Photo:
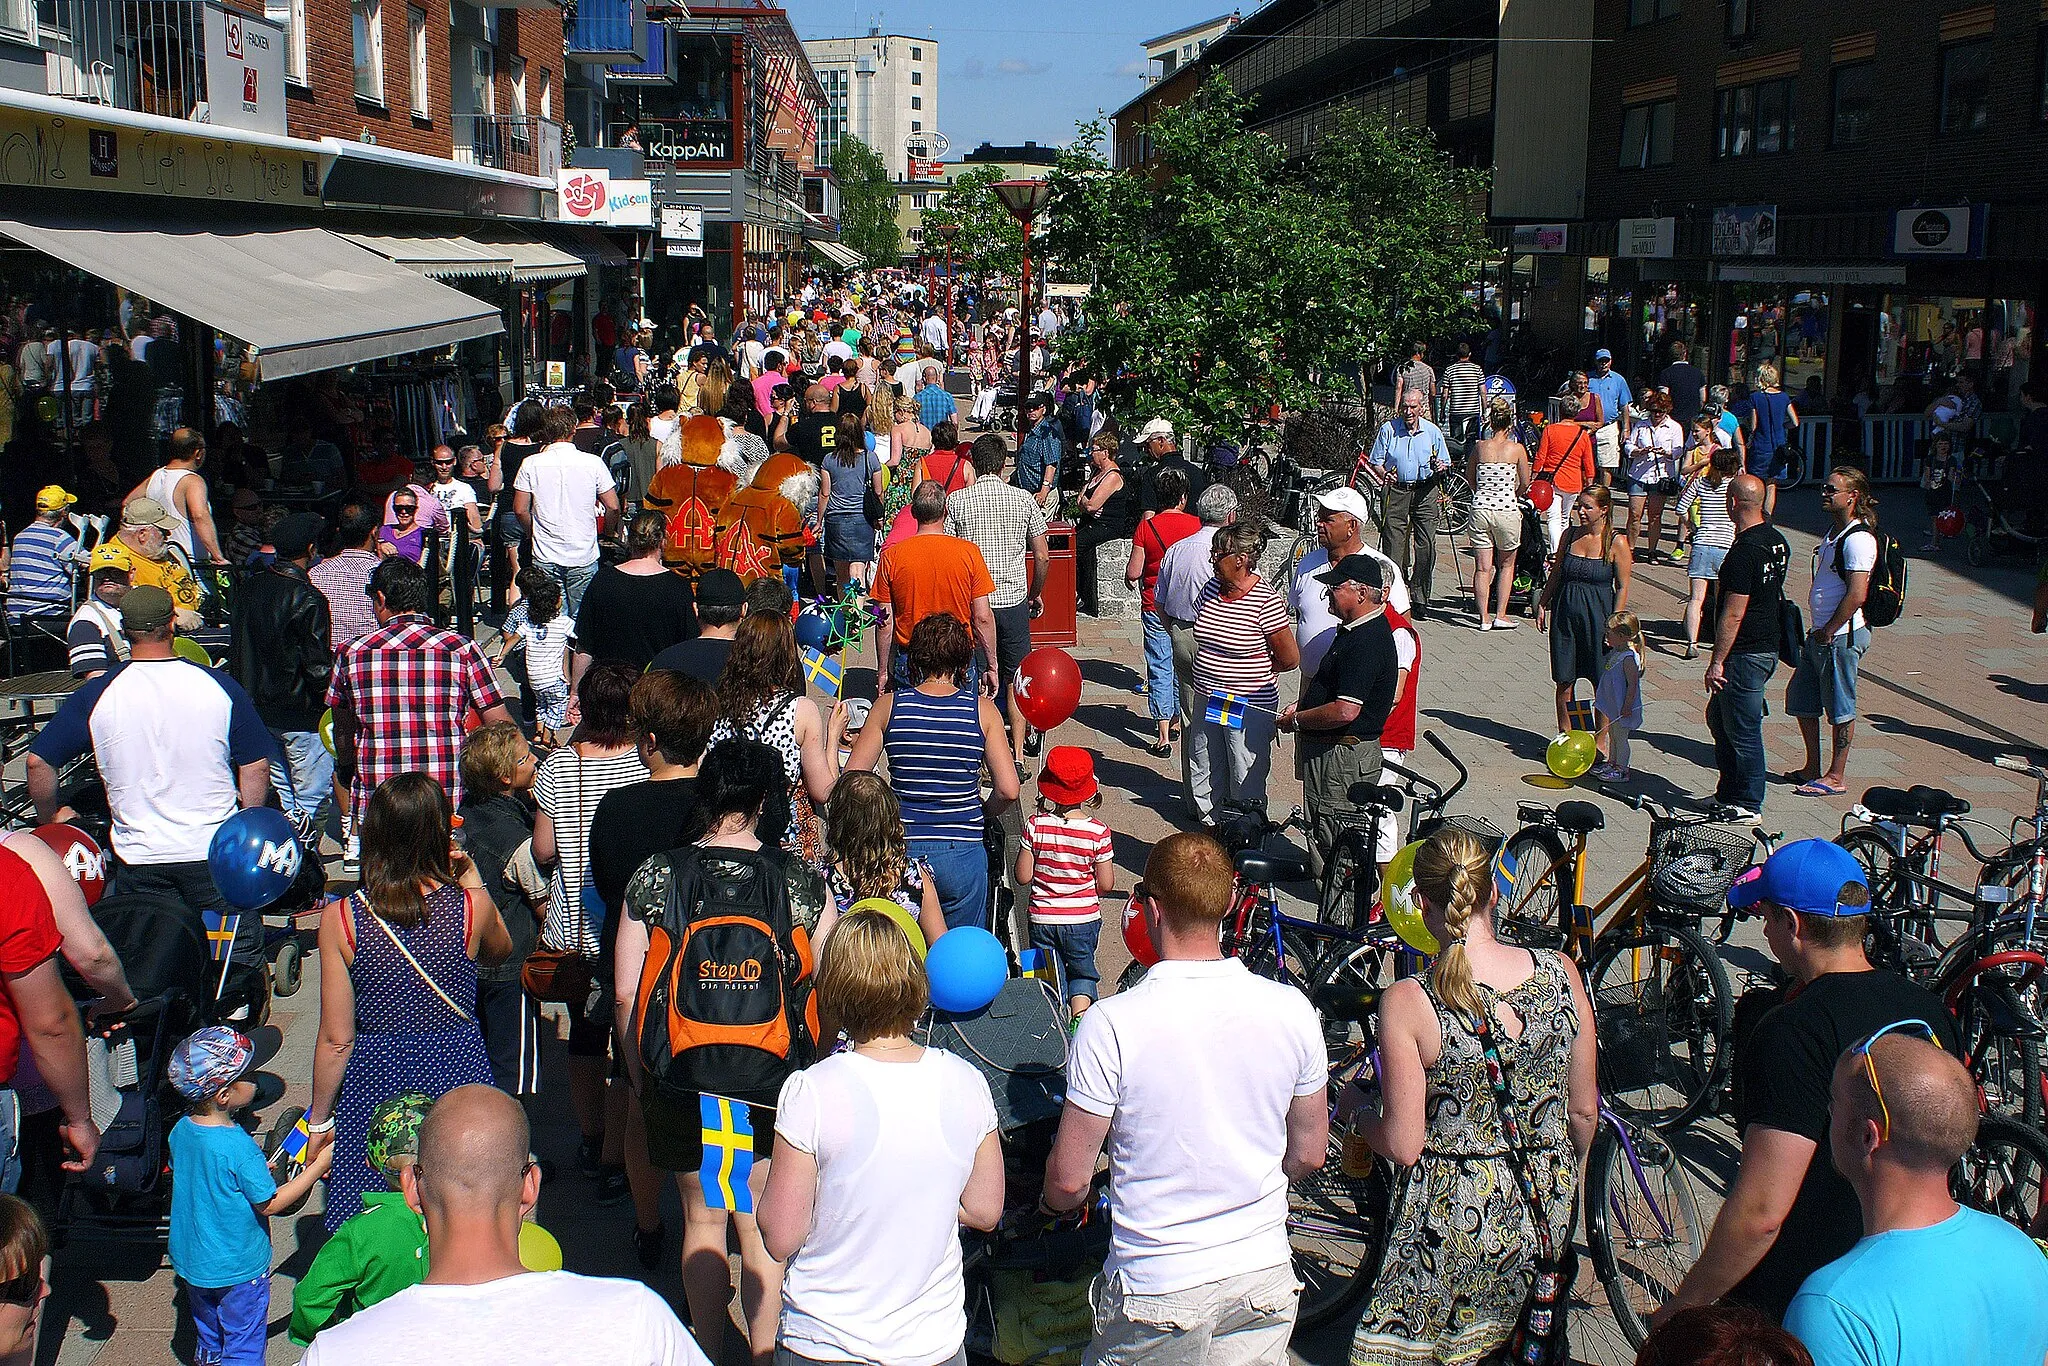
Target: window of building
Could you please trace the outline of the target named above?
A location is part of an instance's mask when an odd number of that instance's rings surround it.
[[[1624,108],[1623,116],[1620,166],[1624,169],[1639,169],[1672,164],[1674,157],[1676,100],[1664,100]]]
[[[499,16],[496,7],[485,6],[479,9],[482,31],[486,41],[494,45],[499,41]]]
[[[264,10],[266,19],[280,28],[284,34],[286,79],[292,83],[303,84],[307,81],[307,60],[305,10],[305,0],[266,0]],[[4,0],[0,0],[0,11],[5,9]]]
[[[922,51],[921,46],[912,46],[911,51],[911,60],[918,61],[922,59]]]
[[[29,0],[0,0],[0,30],[27,39],[31,29],[31,14]]]
[[[913,70],[911,73],[911,84],[914,86],[921,86],[922,82],[922,75],[921,71]]]
[[[495,63],[492,48],[479,44],[472,44],[470,49],[472,66],[471,83],[472,113],[481,116],[495,115]]]
[[[914,119],[911,123],[911,132],[922,132],[922,122]]]
[[[550,120],[554,117],[553,104],[553,86],[551,69],[543,67],[539,75],[539,114],[542,119]]]
[[[1832,77],[1832,146],[1849,147],[1862,145],[1868,141],[1876,105],[1876,75],[1874,62],[1858,62],[1835,67]]]
[[[1782,79],[1722,89],[1717,93],[1715,155],[1723,158],[1756,155],[1776,155],[1792,149],[1792,80]]]
[[[358,98],[381,103],[383,99],[383,38],[381,24],[381,0],[351,0],[352,33],[355,93]]]
[[[425,10],[409,6],[407,10],[409,68],[409,100],[411,112],[418,117],[428,117],[428,54]]]
[[[1676,16],[1680,10],[1679,0],[1629,0],[1629,22],[1631,26],[1637,26]]]
[[[1946,45],[1941,49],[1940,132],[1944,134],[1964,134],[1985,131],[1990,127],[1990,104],[1992,41],[1989,37]]]
[[[1728,39],[1739,40],[1755,37],[1756,15],[1756,0],[1727,0],[1726,31]]]
[[[920,191],[912,194],[911,199],[913,209],[923,210],[929,207],[929,192]]]
[[[510,83],[511,105],[510,113],[514,118],[523,119],[528,116],[528,82],[525,59],[515,56],[510,59],[508,71]]]
[[[911,108],[914,110],[921,110],[922,106],[921,96],[911,96]]]

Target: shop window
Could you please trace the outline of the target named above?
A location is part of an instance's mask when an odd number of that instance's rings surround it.
[[[1743,40],[1756,36],[1756,0],[1727,0],[1726,35],[1731,42]]]
[[[425,118],[429,116],[428,99],[428,48],[425,10],[415,7],[407,7],[410,110],[416,117]]]
[[[381,17],[381,0],[351,0],[352,35],[355,91],[357,98],[378,103],[383,103],[383,39]]]
[[[1990,127],[1990,103],[1992,39],[1983,38],[1946,45],[1941,51],[1940,132],[1944,134],[1964,134],[1985,131]]]
[[[1876,71],[1874,63],[1862,62],[1835,67],[1832,77],[1832,146],[1850,147],[1864,145],[1869,139],[1876,106]]]
[[[1672,99],[1625,108],[1623,115],[1620,166],[1624,169],[1640,169],[1671,164],[1674,159],[1676,102]]]
[[[1715,155],[1720,158],[1778,154],[1792,149],[1792,80],[1784,79],[1722,89],[1717,94]]]
[[[1629,22],[1631,27],[1643,25],[1659,20],[1676,16],[1680,10],[1679,0],[1630,0],[1629,11]]]
[[[285,36],[285,74],[288,82],[304,85],[307,81],[307,62],[305,0],[266,0],[264,8],[265,18],[280,28]],[[0,11],[5,9],[5,0],[0,0]]]

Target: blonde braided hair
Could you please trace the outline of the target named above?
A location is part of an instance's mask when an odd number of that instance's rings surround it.
[[[1441,910],[1444,918],[1444,942],[1431,970],[1437,996],[1451,1009],[1472,1017],[1483,1017],[1486,1007],[1476,985],[1464,941],[1472,916],[1486,906],[1491,885],[1491,857],[1481,840],[1464,830],[1446,826],[1426,841],[1414,860],[1414,887],[1431,906]]]

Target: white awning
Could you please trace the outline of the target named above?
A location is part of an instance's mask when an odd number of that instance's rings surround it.
[[[0,234],[257,347],[261,378],[271,380],[429,349],[502,331],[499,311],[321,229],[207,219],[202,226],[160,207],[149,225],[123,222],[105,211],[84,215],[11,209],[0,216]]]
[[[482,248],[507,253],[513,261],[513,281],[518,284],[551,283],[583,277],[587,272],[584,262],[555,246],[503,229],[494,229],[473,239]]]
[[[386,231],[382,232],[337,232],[338,236],[429,278],[506,278],[511,276],[515,265],[509,253],[462,238],[438,236],[423,232]]]
[[[809,245],[826,258],[845,269],[856,269],[863,265],[865,258],[840,243],[822,239],[810,239]]]

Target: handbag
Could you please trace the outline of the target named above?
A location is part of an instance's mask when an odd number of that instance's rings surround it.
[[[862,511],[864,519],[872,528],[879,529],[883,522],[885,510],[883,496],[876,490],[872,477],[864,481]]]
[[[1803,608],[1781,592],[1780,605],[1780,627],[1778,653],[1780,660],[1789,667],[1797,668],[1804,654],[1807,632]]]
[[[1473,1022],[1475,1034],[1482,1048],[1488,1081],[1493,1091],[1507,1145],[1506,1158],[1528,1205],[1539,1248],[1532,1285],[1509,1343],[1507,1359],[1517,1366],[1568,1366],[1571,1360],[1566,1322],[1579,1261],[1573,1235],[1577,1218],[1577,1200],[1573,1202],[1571,1218],[1560,1246],[1554,1237],[1527,1165],[1519,1109],[1511,1095],[1486,1012],[1482,1011]]]

